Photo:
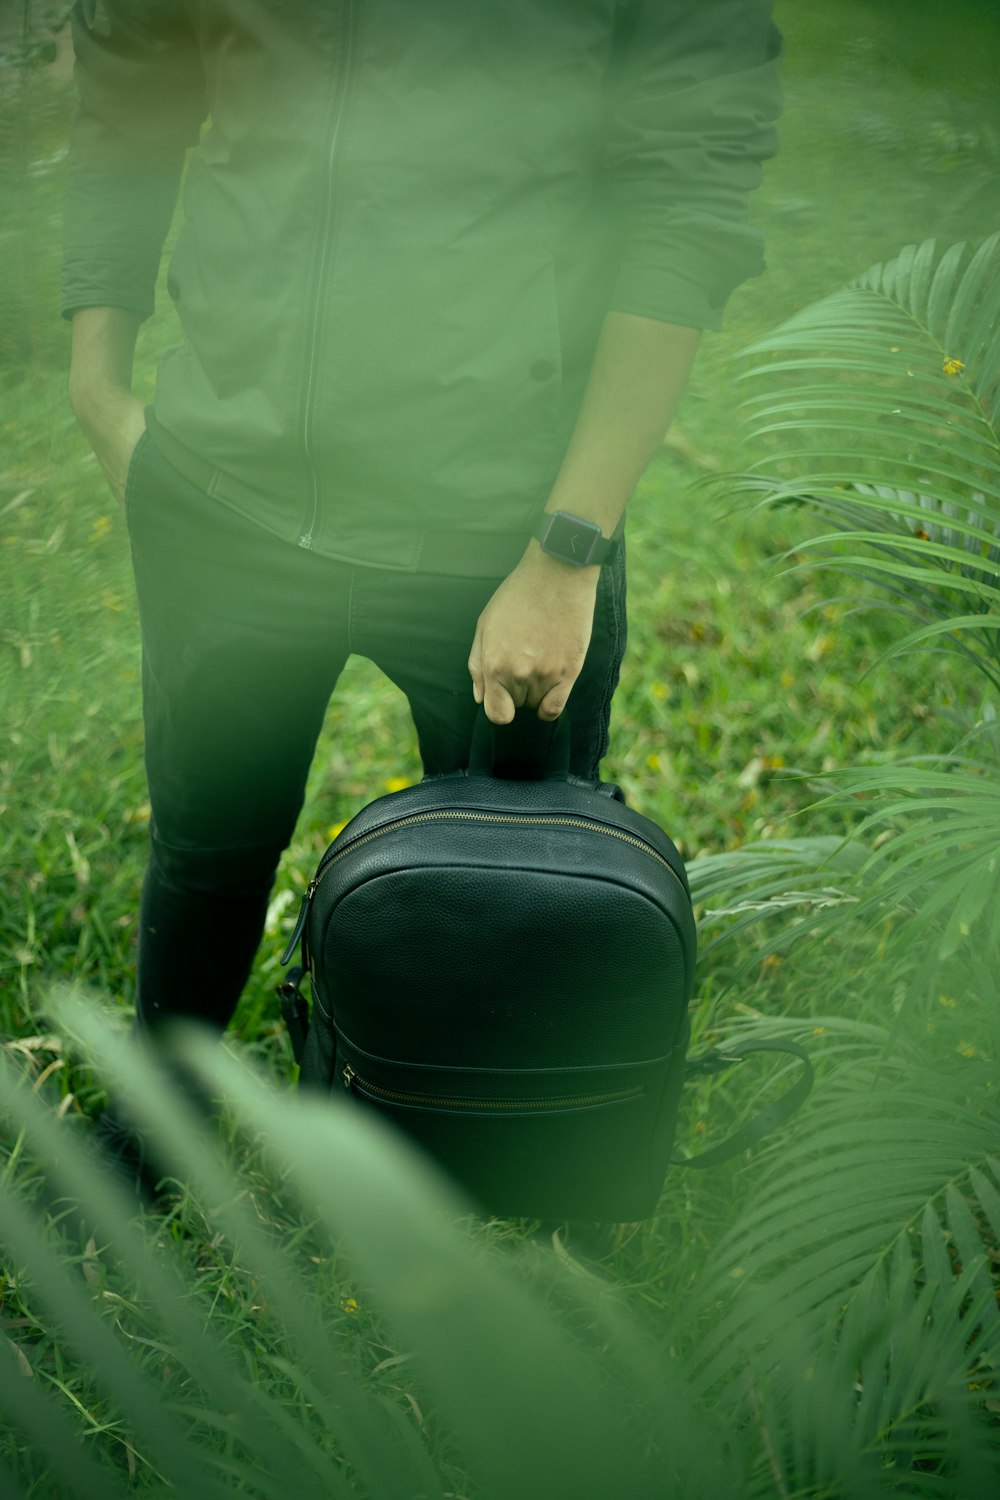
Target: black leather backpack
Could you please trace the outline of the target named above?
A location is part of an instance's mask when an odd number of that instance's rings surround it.
[[[347,824],[324,855],[309,886],[281,963],[288,964],[301,937],[302,963],[279,989],[304,1087],[339,1094],[392,1120],[439,1162],[488,1213],[505,1216],[592,1221],[638,1220],[654,1212],[668,1168],[685,1071],[727,1067],[750,1050],[791,1050],[803,1059],[806,1073],[785,1098],[723,1145],[693,1160],[707,1165],[733,1155],[790,1114],[811,1086],[808,1058],[795,1045],[759,1042],[686,1062],[697,933],[684,863],[673,843],[655,823],[627,807],[619,787],[569,775],[569,725],[563,718],[550,725],[521,710],[511,726],[495,727],[480,710],[467,770],[431,778],[371,802]],[[312,983],[312,1017],[297,984],[307,971]]]

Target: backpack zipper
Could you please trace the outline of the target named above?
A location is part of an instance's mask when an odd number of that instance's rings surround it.
[[[391,1089],[375,1084],[359,1075],[348,1063],[342,1070],[341,1076],[345,1092],[362,1091],[392,1102],[459,1109],[533,1112],[594,1105],[636,1097],[644,1091],[640,1085],[599,1094],[535,1100],[507,1100],[443,1097],[410,1093]]]
[[[457,818],[482,822],[528,825],[550,825],[580,827],[621,840],[645,852],[666,868],[685,892],[683,881],[667,860],[647,843],[636,836],[585,819],[562,815],[526,815],[482,812],[462,809],[441,809],[405,816],[350,841],[321,865],[302,897],[295,927],[280,961],[283,966],[289,962],[305,927],[310,904],[321,881],[336,862],[357,847],[400,827],[437,819]]]

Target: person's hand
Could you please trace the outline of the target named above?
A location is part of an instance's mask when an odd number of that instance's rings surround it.
[[[495,724],[510,723],[518,706],[537,708],[539,719],[555,720],[564,709],[571,690],[582,669],[592,633],[599,567],[575,568],[550,557],[532,541],[523,559],[499,586],[480,615],[468,662],[476,702],[484,704],[487,717]]]
[[[95,454],[118,504],[124,510],[124,493],[131,457],[145,426],[144,403],[126,390],[105,394],[99,399],[76,408],[77,419]]]

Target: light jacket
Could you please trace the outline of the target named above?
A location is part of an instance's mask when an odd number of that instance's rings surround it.
[[[577,417],[603,319],[609,309],[714,330],[735,287],[764,270],[762,234],[749,222],[749,199],[777,145],[780,39],[768,0],[78,0],[72,18],[79,104],[71,142],[65,216],[62,315],[96,304],[152,313],[158,267],[183,173],[183,221],[167,272],[184,339],[162,359],[148,422],[153,440],[189,480],[282,538],[331,557],[397,569],[502,576],[515,564],[550,493]]]

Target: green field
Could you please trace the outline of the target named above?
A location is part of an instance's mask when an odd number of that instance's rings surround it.
[[[950,754],[970,732],[988,740],[997,696],[967,661],[927,649],[875,664],[904,629],[895,615],[857,607],[874,593],[866,582],[815,569],[787,573],[822,525],[810,508],[734,509],[726,479],[766,453],[741,430],[739,350],[910,243],[979,244],[1000,229],[1000,14],[992,3],[780,0],[775,13],[787,40],[782,148],[752,206],[766,237],[768,272],[734,294],[723,333],[707,335],[681,410],[639,486],[629,510],[629,641],[603,774],[671,835],[689,864],[757,841],[849,833],[873,808],[872,794],[814,807],[851,768],[888,768],[905,756]],[[103,1108],[107,1079],[60,1042],[45,1007],[52,980],[82,981],[125,1024],[133,997],[136,916],[149,812],[142,763],[138,629],[124,522],[74,421],[66,395],[69,329],[57,319],[58,211],[69,102],[66,82],[41,65],[29,75],[7,68],[12,91],[2,113],[4,221],[0,234],[0,392],[0,702],[0,1023],[8,1057],[37,1084],[37,1098],[71,1130]],[[942,959],[896,916],[841,926],[822,942],[762,948],[775,931],[773,916],[729,934],[710,900],[698,904],[704,942],[693,1011],[695,1039],[718,1040],[734,1024],[775,1018],[814,1047],[822,1099],[835,1098],[857,1056],[866,1067],[891,1032],[891,1056],[968,1072],[956,1090],[994,1089],[999,1033],[995,952],[976,927]],[[332,832],[375,796],[421,776],[407,703],[367,660],[352,658],[330,706],[294,840],[279,870],[264,942],[230,1034],[235,1047],[287,1091],[295,1073],[274,997],[280,955],[302,891]],[[619,1229],[602,1269],[623,1304],[654,1330],[671,1328],[705,1260],[778,1169],[779,1153],[810,1121],[810,1105],[769,1151],[702,1175],[673,1173],[655,1220]],[[294,1411],[264,1334],[258,1339],[250,1274],[228,1257],[216,1228],[182,1194],[158,1240],[204,1288],[260,1381]],[[90,1446],[125,1442],[119,1427],[100,1437],[105,1398],[68,1354],[27,1278],[10,1272],[2,1311],[6,1329],[38,1373],[79,1401]],[[334,1256],[328,1288],[356,1376],[404,1410],[413,1397],[405,1366],[386,1367],[387,1332]],[[749,1110],[767,1071],[692,1087],[678,1137],[681,1149],[696,1149]],[[772,1450],[763,1418],[747,1495],[875,1495],[820,1485]],[[259,1213],[286,1239],[294,1237],[298,1211],[252,1141],[244,1153]],[[149,400],[158,356],[178,338],[162,273],[157,312],[140,333],[135,392]],[[973,1203],[987,1279],[1000,1265],[1000,1191]],[[41,1463],[0,1435],[0,1451],[30,1494],[63,1494]],[[529,1227],[497,1223],[460,1229],[507,1264]],[[982,1425],[996,1424],[997,1333],[966,1386],[983,1392]],[[7,1181],[34,1193],[40,1174],[3,1126]],[[456,1486],[448,1444],[423,1417],[416,1427]],[[522,1274],[556,1316],[563,1295],[530,1266]],[[847,1300],[868,1262],[831,1279]],[[913,1242],[921,1287],[932,1282],[926,1251]],[[948,1452],[913,1473],[952,1473]],[[974,1487],[934,1491],[978,1500]]]

